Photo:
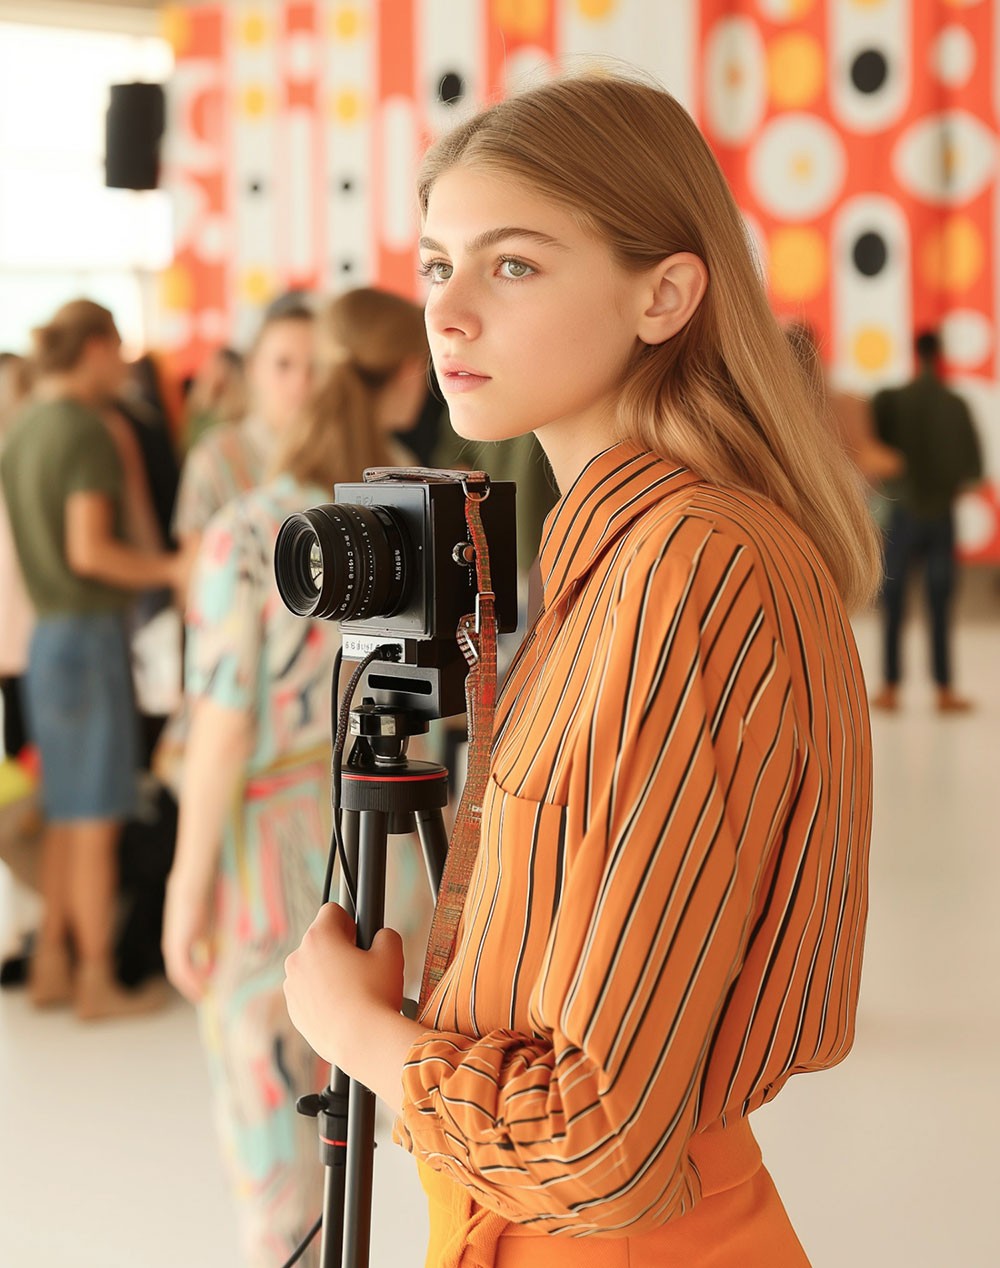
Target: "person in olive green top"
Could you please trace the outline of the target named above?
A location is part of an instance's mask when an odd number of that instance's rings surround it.
[[[42,845],[41,880],[45,911],[30,978],[32,998],[39,1006],[75,1001],[78,1016],[87,1019],[138,1011],[154,1003],[154,992],[126,993],[114,982],[111,951],[116,880],[116,846],[121,823],[134,809],[138,742],[124,616],[132,591],[184,584],[185,561],[180,556],[136,550],[124,540],[125,488],[118,448],[99,412],[119,390],[125,369],[112,313],[88,300],[76,300],[62,307],[49,323],[34,332],[39,383],[35,399],[14,422],[0,458],[0,473],[17,555],[38,620],[32,635],[25,689],[29,725],[41,753],[46,830]]]
[[[982,479],[982,453],[966,401],[947,388],[936,373],[941,344],[935,332],[924,332],[914,341],[919,371],[912,382],[900,388],[882,391],[873,399],[873,411],[880,441],[900,453],[903,460],[902,472],[884,488],[893,504],[885,536],[885,575],[882,597],[885,623],[884,686],[872,701],[877,708],[892,711],[899,707],[898,691],[901,678],[900,644],[908,570],[916,558],[923,557],[931,620],[933,672],[940,712],[966,711],[971,705],[953,691],[949,619],[956,572],[953,504],[961,491]]]

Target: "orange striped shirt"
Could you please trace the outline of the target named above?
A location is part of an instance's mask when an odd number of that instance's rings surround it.
[[[549,518],[541,551],[545,608],[523,645],[501,694],[479,856],[466,900],[456,957],[422,1014],[430,1029],[408,1054],[398,1138],[421,1159],[461,1184],[477,1202],[536,1232],[639,1237],[692,1209],[702,1195],[692,1138],[713,1125],[734,1123],[774,1097],[792,1073],[831,1067],[851,1048],[862,954],[871,809],[871,741],[862,672],[845,610],[816,547],[765,499],[712,486],[648,453],[621,444],[594,459]]]

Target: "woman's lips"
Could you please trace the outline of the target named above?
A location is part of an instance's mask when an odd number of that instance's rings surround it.
[[[461,393],[473,391],[492,380],[487,376],[483,376],[471,371],[459,370],[446,370],[438,377],[443,391],[447,393]]]

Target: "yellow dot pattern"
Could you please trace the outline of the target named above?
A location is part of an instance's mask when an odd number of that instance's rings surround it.
[[[582,17],[594,21],[602,21],[608,18],[618,6],[618,0],[577,0],[577,8]]]
[[[338,123],[347,126],[357,123],[363,118],[366,110],[366,104],[365,99],[359,91],[354,89],[344,89],[334,94],[331,103],[331,112],[333,117]]]
[[[268,112],[270,105],[270,100],[268,92],[261,84],[250,84],[243,90],[240,100],[241,109],[244,115],[252,119],[259,119]]]
[[[816,0],[766,0],[766,3],[762,0],[761,7],[769,18],[775,21],[791,22],[799,20],[808,14]]]
[[[782,109],[800,109],[812,105],[820,95],[824,86],[825,60],[823,51],[815,38],[803,33],[790,33],[775,38],[769,46],[767,55],[770,96],[775,106]]]
[[[800,151],[791,156],[790,163],[792,176],[798,183],[807,183],[812,177],[814,173],[814,160],[812,155],[804,151]]]
[[[538,39],[544,30],[550,14],[552,0],[492,0],[492,18],[504,33],[510,36],[526,40]]]
[[[192,310],[194,304],[194,285],[190,272],[183,266],[175,263],[163,271],[159,276],[159,288],[161,301],[164,308],[172,312]]]
[[[190,16],[186,10],[171,4],[160,13],[160,28],[162,36],[169,44],[177,57],[185,54],[190,46],[192,37],[192,26]]]
[[[828,269],[827,247],[822,234],[812,227],[795,227],[777,228],[770,237],[768,252],[771,290],[776,300],[787,304],[811,300],[819,294],[827,281]]]
[[[968,216],[954,214],[926,235],[919,246],[917,260],[918,273],[923,283],[936,290],[950,292],[962,292],[973,284],[982,273],[985,262],[985,246],[979,229]]]
[[[252,268],[245,271],[240,280],[240,290],[245,300],[251,304],[258,305],[268,302],[272,296],[273,290],[271,275],[263,268]]]
[[[256,47],[265,43],[268,37],[268,21],[264,14],[256,10],[247,13],[243,16],[239,28],[240,39],[247,45]]]
[[[874,373],[884,369],[889,365],[892,353],[892,341],[890,335],[884,328],[873,326],[866,326],[857,329],[852,342],[852,353],[855,364],[864,371]]]
[[[336,38],[345,41],[349,41],[359,37],[363,32],[365,24],[364,14],[352,5],[346,5],[338,8],[333,14],[332,23],[333,33]]]

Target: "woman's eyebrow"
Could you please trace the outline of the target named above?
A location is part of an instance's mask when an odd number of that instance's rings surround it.
[[[501,241],[513,238],[532,241],[536,244],[555,247],[564,250],[568,249],[566,245],[547,234],[531,229],[513,226],[503,226],[482,232],[468,242],[465,249],[467,253],[474,253],[496,245]],[[418,244],[420,249],[436,251],[447,253],[447,249],[440,243],[428,237],[421,237]]]

